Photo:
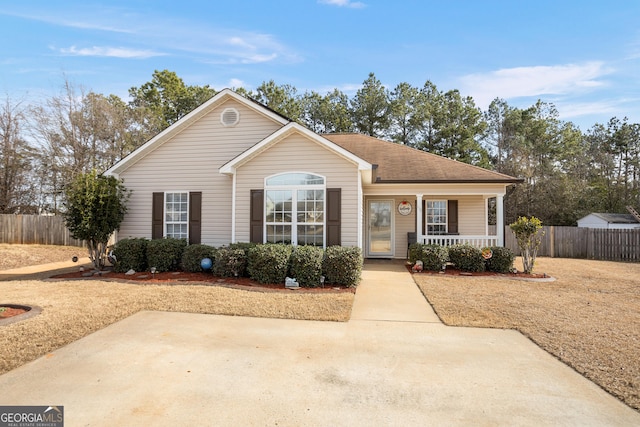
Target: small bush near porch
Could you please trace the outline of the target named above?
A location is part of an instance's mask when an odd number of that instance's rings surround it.
[[[465,244],[458,244],[449,246],[433,245],[434,244],[427,245],[419,243],[415,243],[410,246],[409,253],[409,261],[414,266],[418,260],[422,261],[424,270],[431,271],[437,271],[444,270],[448,263],[460,271],[477,272],[487,271],[501,273],[507,273],[512,270],[515,258],[514,252],[507,248],[495,246],[481,249],[471,245]]]

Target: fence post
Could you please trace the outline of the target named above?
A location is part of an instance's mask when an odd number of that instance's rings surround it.
[[[549,229],[549,243],[550,241],[549,255],[551,258],[555,257],[555,230],[554,226],[550,226]]]

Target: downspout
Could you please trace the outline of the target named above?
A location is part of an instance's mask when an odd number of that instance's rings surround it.
[[[231,243],[236,243],[236,171],[234,170],[232,178],[232,207],[231,217],[232,215],[231,222],[231,240],[230,238]]]

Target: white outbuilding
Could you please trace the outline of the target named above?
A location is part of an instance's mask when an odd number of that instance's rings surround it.
[[[578,222],[578,227],[585,228],[614,229],[640,229],[640,223],[633,214],[602,213],[592,213],[576,221]]]

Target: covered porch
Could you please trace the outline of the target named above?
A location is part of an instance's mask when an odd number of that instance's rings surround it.
[[[443,232],[438,228],[437,218],[433,218],[433,212],[430,212],[428,207],[425,209],[424,194],[416,194],[416,200],[417,216],[415,236],[417,242],[424,244],[433,244],[445,246],[457,244],[469,244],[480,248],[490,246],[504,246],[504,229],[503,194],[484,195],[485,202],[484,223],[484,233],[480,234],[460,234],[456,226],[456,230],[447,230]],[[496,234],[489,234],[489,205],[488,200],[495,197],[495,208]]]
[[[503,203],[504,193],[475,191],[469,188],[465,193],[441,187],[437,190],[431,188],[429,192],[418,192],[408,195],[364,194],[364,255],[368,258],[406,258],[409,246],[414,242],[447,246],[461,243],[481,247],[504,245],[504,226]],[[495,221],[489,224],[493,211],[495,211]]]

